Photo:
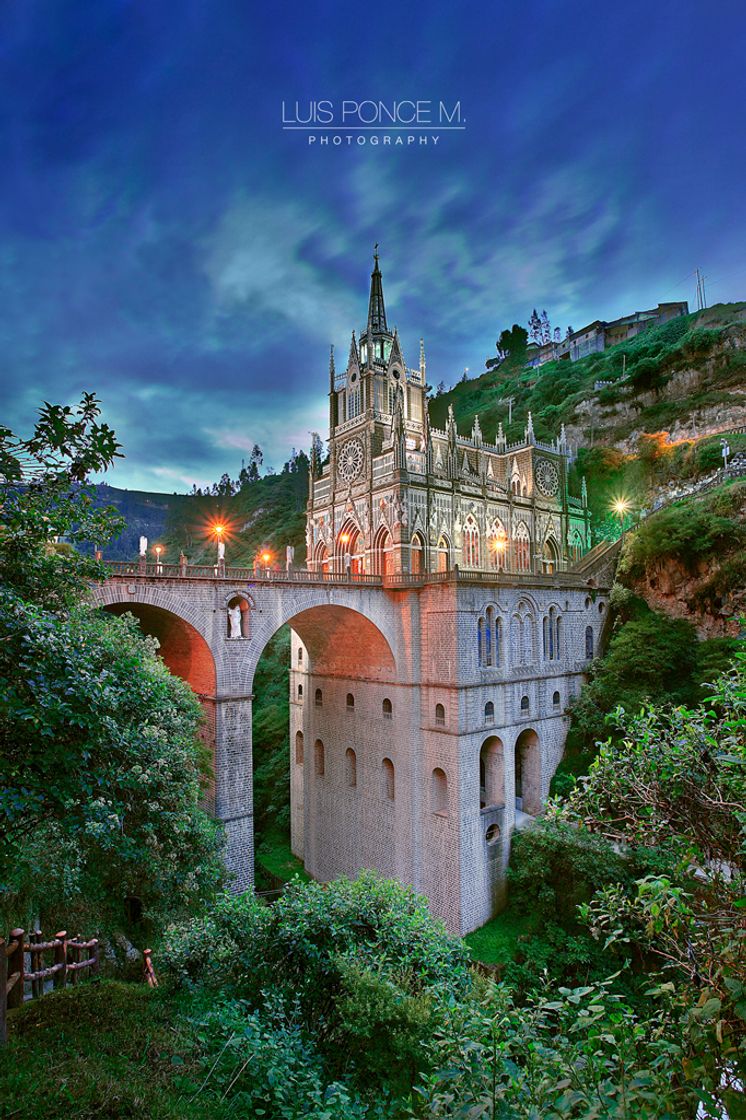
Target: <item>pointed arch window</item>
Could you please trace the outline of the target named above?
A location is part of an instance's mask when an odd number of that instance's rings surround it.
[[[588,625],[585,630],[585,655],[586,659],[592,659],[594,656],[594,635],[592,626]]]
[[[462,554],[464,566],[468,568],[480,568],[480,537],[478,525],[472,515],[469,515],[466,520],[463,531],[463,550]]]
[[[295,745],[295,764],[302,766],[304,761],[304,737],[302,732],[298,731],[296,734]]]
[[[524,522],[520,522],[514,530],[514,546],[515,568],[517,572],[526,572],[530,571],[531,565],[531,542],[528,530]]]
[[[487,539],[488,553],[488,560],[490,569],[496,571],[504,570],[506,565],[508,538],[503,525],[499,518],[495,518],[492,523],[489,530]]]
[[[432,812],[437,815],[447,816],[449,808],[448,787],[448,782],[446,773],[442,768],[437,767],[432,771],[431,784],[431,802]]]
[[[545,661],[555,661],[560,659],[561,624],[561,617],[555,607],[551,607],[548,613],[544,618],[542,627],[543,639],[543,656]]]
[[[346,785],[350,788],[355,788],[357,784],[356,753],[352,748],[348,748],[345,753],[345,779]]]

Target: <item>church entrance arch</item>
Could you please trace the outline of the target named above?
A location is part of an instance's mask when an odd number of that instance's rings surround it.
[[[364,554],[362,538],[359,528],[352,519],[348,519],[345,523],[337,536],[335,554],[335,570],[342,574],[361,574],[364,570]]]

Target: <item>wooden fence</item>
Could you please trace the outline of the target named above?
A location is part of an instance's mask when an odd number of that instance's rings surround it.
[[[81,936],[68,939],[66,931],[58,932],[50,941],[44,941],[40,930],[29,933],[26,942],[24,929],[13,929],[8,941],[0,937],[0,1044],[7,1042],[7,1010],[20,1007],[26,998],[37,998],[43,995],[47,984],[51,980],[55,989],[65,987],[68,982],[76,985],[86,969],[92,975],[99,971],[99,939],[84,940]],[[53,964],[44,967],[44,954],[52,954]],[[26,954],[29,958],[30,968],[26,969]],[[31,989],[26,993],[27,983]]]

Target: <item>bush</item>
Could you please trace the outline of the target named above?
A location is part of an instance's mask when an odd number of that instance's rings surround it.
[[[247,1001],[247,1005],[261,1012],[271,991],[289,1016],[290,1008],[301,1029],[314,1039],[330,1077],[351,1069],[360,1086],[388,1086],[400,1092],[409,1085],[424,1060],[423,1040],[437,1024],[447,1003],[467,994],[470,984],[467,949],[460,940],[449,936],[441,923],[430,917],[425,900],[403,885],[366,871],[356,881],[340,880],[328,885],[294,882],[270,910],[248,896],[223,900],[204,919],[194,920],[170,931],[165,964],[177,982],[208,984]]]

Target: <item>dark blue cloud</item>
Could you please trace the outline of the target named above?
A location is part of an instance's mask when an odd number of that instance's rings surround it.
[[[363,326],[371,245],[380,240],[387,304],[411,363],[425,334],[430,380],[453,382],[465,366],[479,370],[501,327],[543,306],[561,326],[625,312],[664,298],[691,298],[695,264],[710,274],[712,299],[744,295],[745,140],[738,116],[746,91],[739,38],[740,5],[612,4],[543,2],[414,6],[295,2],[260,6],[238,0],[137,3],[132,0],[12,0],[0,10],[0,144],[5,157],[0,185],[0,404],[4,421],[25,429],[41,399],[73,399],[85,386],[99,392],[128,452],[111,481],[170,490],[237,470],[241,456],[257,439],[277,466],[324,421],[328,343],[346,353],[350,329]],[[280,131],[280,103],[324,98],[461,100],[467,131],[442,134],[437,148],[308,147],[303,134]]]

